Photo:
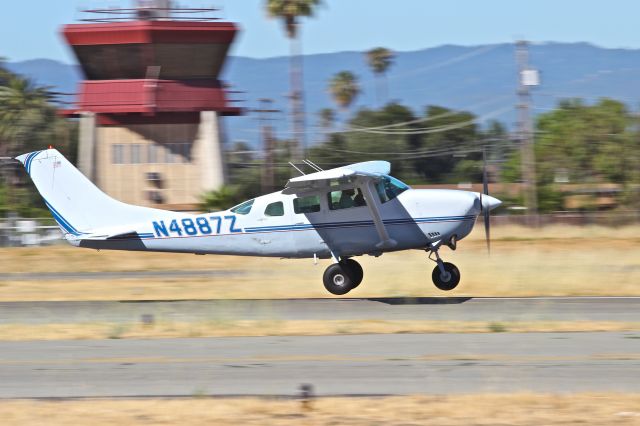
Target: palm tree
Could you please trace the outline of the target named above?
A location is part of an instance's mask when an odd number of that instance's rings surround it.
[[[360,92],[360,89],[357,78],[354,74],[348,71],[341,71],[332,78],[329,83],[329,91],[337,105],[339,106],[342,111],[346,112]]]
[[[333,109],[329,108],[322,108],[318,113],[319,120],[320,126],[325,132],[329,132],[332,128],[335,120],[335,113]]]
[[[295,140],[294,155],[294,160],[301,160],[304,155],[304,112],[302,90],[302,71],[301,48],[299,41],[299,17],[312,17],[314,13],[314,9],[321,3],[321,0],[266,0],[266,5],[267,11],[270,17],[281,18],[284,25],[287,36],[290,41],[290,94],[293,129],[293,139]]]
[[[0,149],[3,155],[11,155],[28,148],[22,145],[29,142],[26,136],[31,132],[47,126],[52,120],[51,114],[52,108],[47,102],[50,97],[48,88],[37,86],[31,80],[4,71],[1,76],[0,87]]]
[[[384,99],[388,98],[388,83],[386,80],[386,71],[393,63],[395,55],[391,50],[383,47],[377,47],[366,52],[366,58],[369,66],[372,70],[376,78],[378,85],[377,83],[376,97],[377,103],[380,103],[381,98],[381,94],[383,90],[383,78],[384,76],[384,90],[385,94]]]

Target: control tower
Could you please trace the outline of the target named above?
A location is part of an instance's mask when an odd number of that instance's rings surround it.
[[[238,28],[232,23],[220,21],[212,15],[216,9],[190,9],[173,7],[170,0],[137,0],[129,9],[98,9],[85,11],[87,18],[80,23],[63,26],[62,33],[75,54],[86,79],[80,83],[74,107],[66,111],[67,116],[79,117],[79,169],[104,191],[115,198],[125,202],[178,210],[195,209],[203,191],[219,188],[225,181],[222,145],[223,139],[221,117],[242,114],[241,108],[232,105],[219,76]]]

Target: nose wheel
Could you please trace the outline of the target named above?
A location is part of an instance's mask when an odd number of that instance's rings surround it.
[[[441,272],[441,267],[437,265],[434,269],[432,273],[432,278],[433,282],[438,289],[445,291],[449,291],[454,289],[459,284],[460,278],[460,272],[458,268],[453,264],[448,262],[443,262],[444,273]]]
[[[440,246],[436,245],[430,248],[429,258],[437,263],[437,266],[433,269],[432,276],[432,281],[438,289],[445,291],[453,290],[459,284],[461,275],[459,270],[453,263],[447,262],[443,262],[439,255],[438,251]],[[431,259],[434,254],[436,259]]]
[[[363,276],[363,270],[360,264],[356,261],[350,258],[340,260],[340,262],[330,265],[325,271],[323,277],[323,282],[326,290],[335,295],[343,295],[355,288],[362,282]]]

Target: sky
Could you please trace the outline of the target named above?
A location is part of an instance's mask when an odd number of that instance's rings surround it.
[[[640,1],[636,0],[450,0],[446,1],[420,0],[324,0],[315,17],[303,20],[302,38],[304,53],[323,53],[350,50],[363,51],[380,45],[398,51],[410,51],[447,44],[476,45],[509,42],[522,38],[537,42],[589,42],[603,47],[618,48],[640,48],[640,32],[637,27],[640,14]],[[90,7],[130,6],[131,0],[3,0],[0,12],[0,56],[12,62],[44,57],[70,63],[76,62],[59,34],[62,24],[77,22],[84,15],[78,11]],[[231,54],[259,58],[288,55],[288,46],[281,23],[268,17],[264,11],[264,0],[178,0],[181,6],[215,6],[223,9],[218,13],[221,18],[238,23],[242,30],[232,48]]]

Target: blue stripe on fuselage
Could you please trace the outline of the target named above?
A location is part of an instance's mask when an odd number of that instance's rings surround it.
[[[329,222],[313,224],[283,225],[256,227],[249,227],[245,228],[245,232],[249,233],[256,232],[283,231],[288,231],[314,229],[345,228],[350,227],[373,226],[374,222],[370,220],[368,221],[356,221],[334,222]],[[413,218],[391,219],[383,220],[384,225],[396,225],[411,224],[463,221],[476,219],[474,215],[468,215],[466,216],[455,216],[435,217]]]

